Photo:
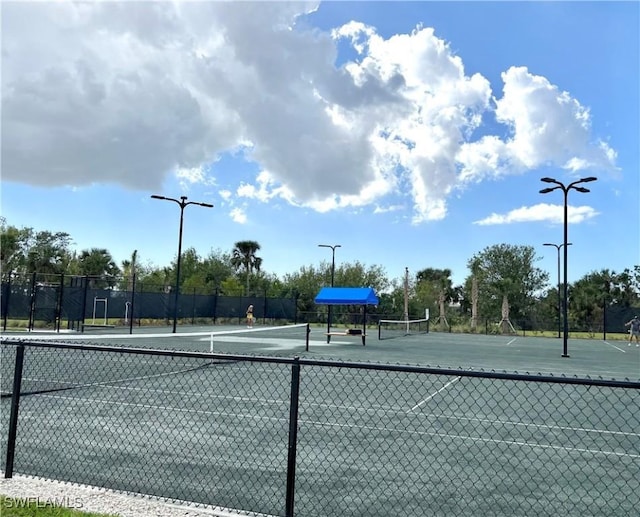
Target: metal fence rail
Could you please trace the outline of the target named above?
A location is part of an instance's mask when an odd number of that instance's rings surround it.
[[[210,354],[62,343],[1,340],[2,446],[5,477],[20,473],[271,515],[299,516],[466,516],[561,515],[636,516],[640,503],[640,382],[543,376],[289,358]]]

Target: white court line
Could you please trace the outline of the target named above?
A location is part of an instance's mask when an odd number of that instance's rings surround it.
[[[113,400],[93,399],[89,399],[51,395],[44,395],[44,397],[57,399],[70,400],[77,402],[86,402],[94,404],[97,403],[111,405],[148,409],[165,411],[169,410],[181,413],[189,413],[218,416],[244,418],[242,419],[264,420],[280,422],[289,422],[288,418],[284,418],[264,416],[249,414],[245,414],[205,410],[171,407],[159,405],[121,402],[114,402]]]
[[[121,379],[115,379],[104,381],[91,383],[79,384],[61,381],[60,384],[65,385],[66,388],[78,389],[92,387],[98,387],[102,386],[107,387],[115,387],[111,385],[141,380],[146,380],[161,377],[167,377],[184,373],[188,373],[200,368],[202,365],[197,365],[189,368],[173,371]],[[35,377],[25,377],[26,380],[41,382],[48,382],[50,379],[42,379]]]
[[[612,344],[607,341],[603,341],[605,344],[610,346],[623,353],[626,353],[626,350],[623,349],[618,347],[618,346]]]
[[[512,344],[513,342],[517,340],[517,337],[514,338],[510,341],[508,342],[506,346],[508,346]]]
[[[57,395],[42,395],[47,398],[70,400],[76,403],[100,403],[110,405],[123,406],[166,411],[174,411],[182,413],[190,413],[219,416],[246,418],[249,419],[288,422],[286,418],[273,417],[216,411],[181,408],[169,406],[135,403],[125,403],[116,401],[93,398],[80,398]],[[541,424],[506,421],[431,414],[430,416],[494,424],[509,424],[515,427],[523,426],[544,429],[582,432],[609,435],[619,435],[635,437],[640,436],[636,433],[583,428],[577,428],[566,426],[553,426]],[[419,431],[408,431],[404,429],[396,429],[383,427],[325,422],[325,424],[331,426],[346,427],[354,429],[369,429],[404,432],[411,434],[425,434],[442,436],[436,433],[430,433]],[[300,422],[322,425],[323,423],[300,419]],[[504,443],[499,440],[494,440],[498,443]],[[30,415],[23,415],[28,419]],[[444,436],[458,436],[445,434]],[[276,400],[272,402],[285,402]],[[354,409],[348,407],[342,409]]]
[[[440,418],[462,421],[475,422],[494,425],[498,424],[503,425],[510,425],[514,427],[519,427],[549,430],[554,431],[556,430],[577,432],[592,433],[604,435],[615,435],[635,437],[640,437],[640,434],[634,432],[614,431],[602,429],[566,426],[542,424],[531,422],[521,422],[506,420],[471,417],[466,417],[457,415],[429,414],[422,413],[418,416]]]
[[[414,415],[425,418],[434,418],[490,424],[510,425],[516,427],[566,431],[592,433],[604,435],[617,435],[635,437],[640,437],[640,434],[634,432],[614,431],[603,429],[552,425],[529,422],[520,422],[508,420],[482,418],[457,415],[450,415],[430,413],[422,413]],[[349,411],[355,413],[363,411],[367,413],[380,413],[384,416],[406,414],[406,411],[399,412],[397,408],[392,406],[373,405],[368,407],[319,403],[300,403],[305,406]],[[208,395],[212,398],[222,400],[232,400],[237,402],[271,404],[286,404],[288,400],[253,397],[246,397],[223,395]],[[131,391],[137,391],[175,395],[189,395],[193,393],[176,390],[159,390],[103,385],[108,388]],[[79,401],[88,400],[92,403],[93,399],[48,395],[43,396],[68,400]],[[168,406],[144,406],[169,410],[175,409]],[[104,402],[118,405],[118,401],[110,400]]]
[[[184,512],[184,515],[190,515],[190,512],[204,513],[216,517],[242,517],[243,515],[248,517],[252,515],[270,517],[268,514],[242,513],[237,513],[240,511],[234,510],[229,510],[219,507],[208,508],[194,505],[170,503],[165,503],[167,506]]]
[[[508,444],[536,448],[559,450],[570,452],[586,452],[608,456],[626,457],[640,459],[640,454],[634,454],[611,451],[594,450],[586,448],[580,448],[549,445],[512,440],[504,440],[457,435],[443,433],[392,428],[376,426],[346,424],[299,419],[299,423],[321,426],[326,426],[362,430],[368,430],[389,432],[390,431],[412,435],[445,437],[453,439],[470,440],[476,442]],[[131,403],[123,403],[119,402],[115,405],[158,410],[170,410],[183,413],[190,413],[238,418],[267,421],[288,422],[288,418],[283,418],[205,410],[189,409],[147,404]],[[632,433],[621,433],[578,428],[567,428],[563,427],[509,422],[515,425],[533,426],[544,428],[559,428],[565,430],[577,430],[589,432],[601,432],[605,434],[622,434],[636,436]],[[71,400],[78,402],[98,403],[114,405],[114,401],[98,399],[80,399],[71,397],[52,395],[43,395],[48,398]],[[490,423],[501,422],[492,420],[484,420]],[[30,415],[26,414],[23,418],[29,419]]]
[[[627,457],[635,459],[640,459],[640,454],[634,454],[612,451],[595,450],[584,448],[565,447],[547,444],[532,443],[513,440],[505,440],[457,435],[443,433],[423,431],[408,431],[405,429],[392,429],[374,426],[355,426],[344,424],[314,421],[306,421],[300,420],[301,423],[323,426],[355,428],[376,431],[393,431],[415,435],[433,436],[464,440],[470,440],[474,442],[479,442],[501,444],[505,444],[545,449],[560,450],[568,452],[588,453],[596,455],[623,457]]]
[[[449,386],[455,382],[461,379],[461,375],[453,379],[447,383],[441,388],[420,402],[411,408],[407,413],[411,412],[419,407],[444,390]]]
[[[639,433],[592,428],[552,425],[530,422],[522,422],[507,420],[463,416],[454,414],[450,415],[431,413],[418,413],[416,417],[443,419],[483,423],[493,425],[498,424],[519,427],[591,433],[606,435],[618,435],[636,437],[640,437]],[[400,411],[395,406],[373,405],[366,407],[360,406],[320,403],[300,403],[305,406],[344,410],[356,413],[362,411],[369,413],[379,412],[384,416],[389,416],[389,412],[395,415],[407,414],[411,411]],[[126,387],[110,385],[106,383],[79,385],[79,387],[92,386],[97,386],[121,390],[136,391],[176,395],[189,395],[193,393],[177,390],[163,390]],[[276,404],[288,403],[288,400],[222,395],[208,395],[215,399],[230,400],[238,402]],[[132,405],[146,408],[220,415],[222,413],[203,410],[192,410],[158,405],[127,403],[122,403],[122,405]],[[94,402],[98,401],[107,404],[121,405],[115,400],[91,399],[44,394],[41,396],[46,397],[66,400]],[[454,379],[412,409],[421,405],[461,377]],[[245,417],[244,415],[224,413],[225,416],[237,415]],[[260,419],[265,417],[256,417]]]

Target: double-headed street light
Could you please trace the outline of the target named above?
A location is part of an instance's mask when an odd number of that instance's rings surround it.
[[[184,208],[189,205],[196,205],[209,208],[213,208],[212,204],[191,201],[187,202],[187,196],[181,196],[180,200],[163,196],[155,195],[151,195],[151,198],[161,200],[165,200],[174,202],[178,204],[180,208],[179,240],[178,243],[178,252],[176,270],[176,283],[174,299],[173,329],[172,332],[176,333],[178,310],[178,305],[180,285],[181,251],[182,245],[183,221]]]
[[[335,262],[335,249],[342,246],[338,244],[334,245],[319,244],[318,247],[323,247],[332,249],[332,256],[331,279],[331,287],[334,287]],[[328,304],[328,312],[327,335],[327,343],[331,342],[330,341],[331,324],[332,316],[332,306]]]
[[[568,206],[567,202],[568,192],[572,189],[582,193],[587,193],[591,191],[584,187],[578,186],[579,184],[596,181],[597,177],[592,177],[582,178],[565,186],[564,184],[553,178],[548,177],[544,177],[540,180],[557,186],[545,188],[538,192],[546,194],[558,189],[561,189],[564,195],[564,236],[563,240],[564,254],[564,292],[563,296],[564,300],[563,307],[564,330],[563,341],[563,352],[562,357],[569,357],[568,352],[568,317],[567,313],[568,297],[567,270],[568,254],[567,255],[568,239]]]
[[[543,246],[554,246],[557,250],[557,275],[558,289],[557,287],[558,295],[558,338],[562,337],[561,336],[562,320],[562,309],[561,294],[560,287],[561,289],[560,255],[560,249],[564,247],[564,244],[544,243]],[[567,245],[572,245],[572,243],[567,243]]]

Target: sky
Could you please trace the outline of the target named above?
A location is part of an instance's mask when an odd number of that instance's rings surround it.
[[[59,2],[2,2],[1,214],[10,225],[70,234],[74,249],[107,248],[119,264],[137,250],[140,263],[167,267],[177,254],[180,209],[177,203],[151,199],[151,194],[211,204],[215,207],[185,206],[182,245],[204,257],[213,251],[230,252],[238,240],[258,241],[263,271],[281,276],[332,260],[332,251],[318,244],[335,245],[335,262],[381,266],[391,279],[427,268],[450,268],[456,285],[467,277],[469,259],[489,246],[503,244],[533,246],[539,258],[536,264],[556,283],[558,250],[543,243],[563,243],[564,196],[561,190],[540,195],[545,176],[566,184],[594,175],[587,192],[567,191],[569,282],[603,269],[618,271],[640,264],[639,81],[639,2],[337,2]]]

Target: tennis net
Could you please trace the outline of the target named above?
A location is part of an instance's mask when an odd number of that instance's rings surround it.
[[[2,357],[0,386],[1,398],[6,398],[12,395],[13,370],[16,354],[16,345],[21,341],[32,344],[25,350],[21,390],[22,395],[50,393],[81,388],[88,389],[121,389],[125,386],[144,385],[182,386],[186,383],[197,382],[213,367],[221,367],[234,370],[248,367],[236,357],[250,355],[289,355],[293,352],[304,350],[308,342],[308,324],[249,329],[236,329],[212,332],[197,332],[112,335],[107,334],[85,335],[42,335],[25,339],[24,335],[19,339],[2,339]],[[123,348],[123,353],[101,353],[100,345]],[[217,354],[213,357],[208,355],[182,356],[178,352],[199,352]],[[64,345],[82,345],[71,349]],[[126,349],[134,349],[127,353]]]
[[[425,334],[429,332],[429,319],[418,319],[416,320],[379,320],[378,327],[378,336],[379,340],[401,337],[419,334]]]
[[[250,353],[267,353],[308,348],[309,332],[309,324],[298,324],[245,328],[230,327],[219,330],[207,330],[172,333],[168,330],[149,329],[146,333],[139,331],[135,334],[125,334],[121,332],[80,334],[63,333],[35,334],[29,335],[29,340],[38,341],[42,340],[64,342],[71,341],[86,344],[95,344],[136,348],[146,348],[195,352]],[[14,336],[24,340],[24,334]]]

